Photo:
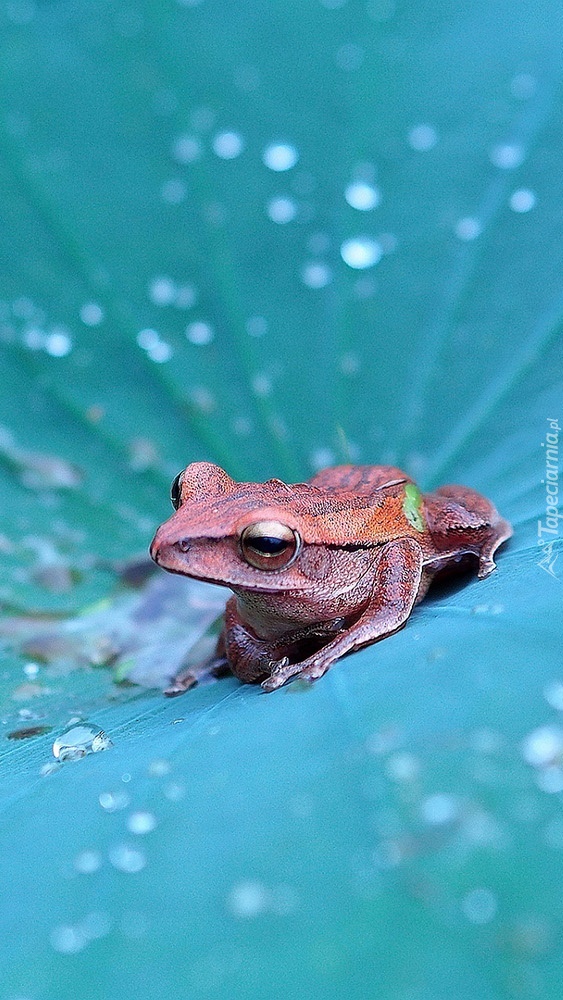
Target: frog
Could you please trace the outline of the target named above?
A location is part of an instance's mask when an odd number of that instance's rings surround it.
[[[512,534],[511,524],[500,516],[492,502],[468,486],[446,485],[424,495],[411,477],[396,466],[347,464],[324,468],[305,482],[289,484],[275,477],[263,482],[237,482],[217,464],[199,461],[190,463],[174,480],[170,491],[174,514],[158,528],[149,550],[153,560],[167,571],[231,588],[232,594],[227,603],[215,654],[208,664],[210,676],[232,673],[242,682],[259,684],[269,693],[291,681],[316,682],[340,657],[398,633],[437,578],[473,568],[482,580],[496,570],[495,552]],[[174,677],[165,692],[172,697],[191,687],[199,678],[188,668]]]

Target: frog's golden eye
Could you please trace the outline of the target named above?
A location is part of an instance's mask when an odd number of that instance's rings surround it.
[[[175,478],[171,484],[170,497],[171,502],[175,510],[177,510],[181,503],[181,490],[183,473],[183,469]]]
[[[301,542],[300,538],[297,532],[280,522],[273,521],[260,521],[248,526],[243,530],[240,541],[242,554],[247,563],[256,568],[266,570],[276,570],[284,568],[290,565],[298,554]]]

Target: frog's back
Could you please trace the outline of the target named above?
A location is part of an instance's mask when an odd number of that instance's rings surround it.
[[[414,482],[404,471],[396,467],[387,465],[356,465],[348,464],[322,469],[309,480],[310,484],[320,489],[366,496],[371,496],[383,487],[401,483],[409,483]]]

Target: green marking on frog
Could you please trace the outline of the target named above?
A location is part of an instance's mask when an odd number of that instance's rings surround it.
[[[421,492],[414,483],[410,483],[405,486],[405,494],[402,507],[405,516],[411,525],[418,531],[423,532],[426,526],[422,510],[423,497]]]

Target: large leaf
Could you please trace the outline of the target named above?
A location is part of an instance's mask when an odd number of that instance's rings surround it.
[[[126,5],[14,0],[2,12],[1,100],[2,272],[0,448],[3,513],[1,597],[9,615],[76,614],[102,598],[110,616],[131,601],[116,588],[118,564],[145,551],[155,525],[166,516],[168,480],[190,459],[215,459],[236,476],[300,478],[335,459],[403,463],[425,487],[458,480],[482,490],[516,526],[494,578],[440,591],[421,606],[403,632],[344,661],[310,690],[294,685],[269,696],[229,679],[167,702],[158,691],[115,687],[109,671],[68,662],[21,671],[26,660],[7,652],[2,677],[5,734],[32,726],[53,728],[31,740],[3,742],[0,865],[4,889],[2,991],[6,998],[205,997],[375,997],[409,1000],[559,996],[561,971],[560,794],[563,784],[560,527],[551,553],[538,546],[538,522],[546,523],[546,434],[562,423],[563,248],[560,237],[561,10],[556,0],[480,3],[307,0],[298,4],[204,2]],[[114,746],[45,774],[51,744],[73,715],[104,728]],[[263,151],[275,143],[296,147],[298,162],[282,172],[265,165]]]

